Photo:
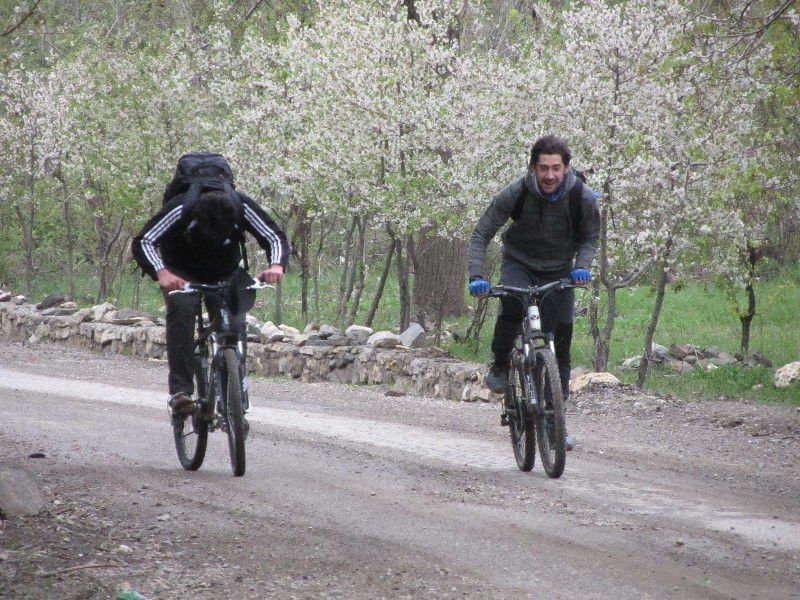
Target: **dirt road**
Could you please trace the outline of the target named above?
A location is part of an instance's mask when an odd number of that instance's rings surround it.
[[[246,476],[232,478],[223,434],[212,434],[205,465],[197,473],[180,470],[174,453],[163,391],[167,368],[161,363],[0,341],[0,466],[25,468],[39,478],[48,506],[39,517],[0,520],[0,598],[110,598],[122,589],[135,589],[148,598],[707,598],[800,598],[800,413],[793,408],[767,408],[736,402],[684,403],[636,401],[604,392],[582,397],[569,417],[569,428],[579,441],[560,480],[548,480],[538,463],[530,474],[517,471],[497,405],[454,403],[415,396],[387,397],[383,389],[270,380],[253,380]]]

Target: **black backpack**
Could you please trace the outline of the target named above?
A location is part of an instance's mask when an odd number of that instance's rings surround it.
[[[576,237],[578,237],[579,227],[582,216],[582,211],[581,202],[584,184],[586,180],[586,176],[583,171],[573,170],[578,180],[570,190],[568,196],[570,221]],[[515,221],[519,220],[522,214],[524,204],[528,194],[527,186],[523,182],[522,191],[518,197],[511,213],[511,218]]]
[[[187,213],[192,211],[200,196],[206,191],[221,191],[225,193],[234,209],[237,222],[241,222],[244,212],[244,205],[239,193],[235,191],[232,168],[221,154],[205,152],[192,152],[183,155],[179,158],[175,174],[170,182],[166,187],[163,197],[163,205],[178,195],[185,194],[183,203],[184,209]],[[239,229],[240,236],[239,240],[245,269],[248,269],[247,258],[243,232]]]

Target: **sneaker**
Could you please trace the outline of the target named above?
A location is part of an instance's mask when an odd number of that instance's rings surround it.
[[[168,401],[168,405],[173,416],[186,416],[192,414],[196,408],[195,404],[188,394],[184,392],[177,392],[170,397]]]
[[[487,386],[492,392],[499,393],[505,392],[508,385],[508,377],[509,373],[507,368],[494,365],[493,364],[485,378]]]
[[[574,436],[567,434],[565,437],[565,448],[568,452],[569,451],[573,450],[576,444],[576,440],[575,440]]]

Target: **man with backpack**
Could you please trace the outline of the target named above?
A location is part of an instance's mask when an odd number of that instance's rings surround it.
[[[165,190],[162,209],[150,219],[132,242],[132,254],[142,270],[159,283],[166,300],[166,338],[169,373],[168,382],[170,397],[168,404],[175,415],[190,413],[196,407],[190,397],[194,391],[192,360],[195,319],[199,296],[168,293],[182,288],[187,282],[214,283],[230,279],[238,274],[240,261],[247,258],[244,249],[244,232],[248,230],[269,258],[269,267],[257,276],[266,283],[279,283],[283,278],[289,254],[289,245],[285,234],[256,202],[234,189],[232,172],[226,160],[218,153],[192,153],[181,156],[175,175]],[[245,314],[237,316],[243,326]]]
[[[486,249],[498,230],[511,218],[511,223],[502,234],[502,259],[500,280],[502,284],[517,287],[540,285],[569,276],[577,285],[585,285],[591,278],[590,267],[596,251],[600,222],[597,200],[598,194],[585,185],[577,173],[570,168],[571,153],[565,142],[554,135],[546,135],[533,144],[527,173],[503,189],[493,200],[478,222],[471,236],[468,253],[469,287],[471,295],[482,296],[492,287],[484,278],[483,267]],[[546,295],[540,305],[542,329],[553,334],[564,399],[568,397],[571,366],[570,350],[573,328],[574,290],[570,288]],[[509,355],[524,315],[521,305],[508,298],[501,298],[501,306],[495,326],[492,347],[494,360],[486,379],[487,386],[494,392],[503,392],[508,385]],[[574,438],[567,435],[567,449],[574,447]]]

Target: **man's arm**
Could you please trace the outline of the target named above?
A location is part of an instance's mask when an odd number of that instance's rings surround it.
[[[600,234],[600,220],[599,209],[596,192],[584,185],[581,201],[582,216],[578,229],[578,248],[575,263],[575,268],[589,270],[597,250],[598,241]]]
[[[524,178],[520,178],[509,185],[493,198],[491,203],[479,220],[471,236],[468,251],[468,268],[470,279],[483,279],[483,268],[485,255],[487,247],[498,231],[509,219],[517,200],[524,190]]]
[[[269,267],[258,276],[267,283],[279,283],[283,278],[290,252],[290,247],[286,235],[258,204],[246,195],[240,193],[244,209],[245,228],[252,234],[261,248],[266,252],[270,265]]]
[[[161,240],[168,231],[178,223],[182,215],[183,207],[182,203],[169,202],[155,215],[147,222],[138,235],[134,237],[131,246],[131,253],[142,270],[155,280],[160,280],[157,274],[166,268],[157,248]]]

